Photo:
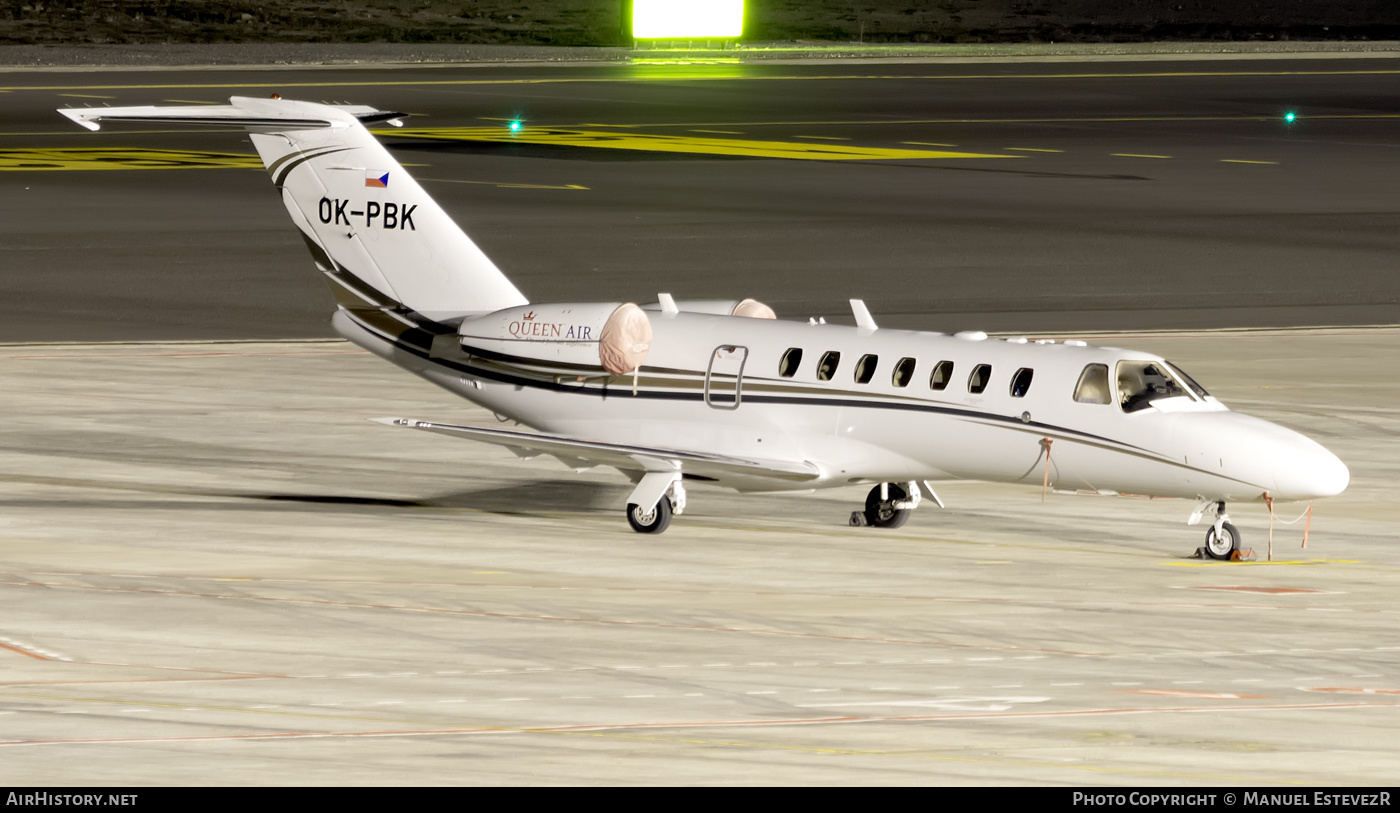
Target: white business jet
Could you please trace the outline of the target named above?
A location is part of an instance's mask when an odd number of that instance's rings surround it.
[[[505,446],[521,456],[551,455],[577,471],[599,465],[616,467],[634,483],[625,512],[633,530],[659,534],[686,505],[685,480],[709,482],[747,492],[803,491],[853,485],[873,485],[851,524],[898,528],[925,496],[941,505],[931,483],[963,479],[1052,486],[1058,490],[1196,499],[1189,525],[1213,512],[1204,548],[1212,558],[1229,559],[1241,540],[1225,511],[1229,501],[1304,500],[1340,494],[1350,474],[1338,457],[1300,433],[1231,411],[1176,366],[1154,354],[1068,342],[989,339],[983,332],[942,333],[880,329],[861,300],[851,300],[856,327],[777,320],[769,307],[754,301],[681,301],[661,293],[658,303],[530,303],[366,129],[367,122],[399,124],[404,115],[359,106],[234,97],[227,106],[66,109],[60,113],[94,131],[102,121],[224,123],[247,128],[291,217],[339,301],[332,327],[358,346],[533,431],[515,431],[401,418],[377,418],[381,423]]]

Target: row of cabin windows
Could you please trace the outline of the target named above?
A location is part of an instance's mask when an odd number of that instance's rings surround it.
[[[1132,412],[1144,408],[1153,400],[1164,397],[1185,396],[1187,392],[1154,362],[1119,362],[1119,388],[1123,411]],[[1112,401],[1108,365],[1092,362],[1084,368],[1074,390],[1074,400],[1079,403],[1108,404]],[[892,386],[899,388],[907,387],[913,379],[917,361],[905,356],[895,364],[891,377]],[[944,391],[950,382],[954,369],[953,361],[943,360],[935,365],[930,375],[929,388],[935,391]],[[979,364],[974,367],[968,378],[968,391],[973,394],[982,394],[990,383],[991,365]],[[878,355],[867,354],[858,359],[853,380],[859,384],[867,384],[872,380],[878,365]],[[817,380],[831,381],[840,365],[841,355],[839,351],[830,351],[824,354],[817,368]],[[1034,371],[1030,368],[1019,368],[1011,380],[1009,390],[1011,397],[1025,397],[1031,385]],[[796,374],[803,356],[802,348],[789,348],[780,359],[779,376],[790,378]],[[1178,370],[1178,374],[1202,400],[1209,395],[1200,385]]]
[[[892,386],[899,388],[905,388],[913,381],[917,363],[914,358],[904,357],[895,364],[891,376]],[[935,391],[945,390],[950,383],[954,369],[953,361],[944,360],[937,363],[930,374],[929,387]],[[878,366],[878,355],[864,354],[856,364],[853,377],[856,384],[867,384],[872,381]],[[838,351],[828,351],[822,357],[816,368],[816,378],[820,381],[832,381],[840,364],[842,354]],[[982,394],[990,383],[992,368],[987,364],[977,364],[968,377],[968,391],[973,394]],[[781,377],[790,378],[796,374],[803,356],[802,348],[790,348],[781,356],[778,373]],[[1010,386],[1010,394],[1014,397],[1024,397],[1029,390],[1033,376],[1033,369],[1021,367],[1013,377]]]

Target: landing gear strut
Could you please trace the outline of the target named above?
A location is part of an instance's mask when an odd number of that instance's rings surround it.
[[[865,525],[883,528],[899,528],[906,523],[913,508],[917,507],[921,499],[921,492],[916,484],[883,483],[873,488],[867,496],[864,511],[853,512],[850,518],[850,526],[861,526]]]

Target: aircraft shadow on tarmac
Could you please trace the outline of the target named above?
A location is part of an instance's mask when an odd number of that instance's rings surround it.
[[[513,485],[504,487],[448,493],[416,500],[393,499],[347,495],[300,494],[222,494],[217,496],[235,496],[272,502],[342,507],[349,506],[406,508],[460,508],[494,513],[539,514],[542,504],[550,510],[571,511],[610,510],[617,507],[626,493],[626,486],[565,480],[531,482],[528,488]]]
[[[621,505],[630,487],[625,485],[571,480],[550,480],[530,483],[529,487],[511,486],[453,493],[424,499],[420,505],[443,508],[466,508],[492,512],[538,514],[543,506],[548,510],[577,511],[612,510]]]
[[[326,510],[342,512],[357,509],[468,509],[491,513],[518,514],[539,514],[541,509],[540,497],[544,497],[550,510],[569,512],[615,509],[627,492],[625,487],[605,484],[552,481],[532,484],[529,489],[510,487],[444,494],[419,500],[336,494],[261,493],[249,491],[194,489],[155,485],[148,490],[163,495],[240,501],[220,504],[218,510],[267,510],[267,503],[283,504],[292,510]],[[0,507],[13,509],[30,508],[161,510],[210,510],[210,503],[200,500],[162,499],[154,496],[146,498],[114,497],[107,499],[74,499],[66,496],[21,498],[0,500]],[[62,487],[114,489],[125,491],[146,491],[138,485],[101,484],[92,481],[63,478],[21,478],[26,482]]]
[[[477,490],[445,493],[416,500],[393,499],[347,495],[305,494],[230,494],[218,496],[235,496],[272,502],[300,504],[305,506],[414,508],[467,509],[492,513],[525,514],[538,514],[545,505],[550,510],[575,511],[612,510],[620,504],[627,491],[625,486],[612,484],[563,480],[531,482],[527,489],[515,485]]]
[[[232,488],[211,488],[179,484],[180,472],[193,468],[234,472],[246,468],[296,469],[309,478],[338,469],[345,461],[312,455],[292,461],[276,460],[263,451],[209,443],[99,431],[28,432],[20,443],[0,442],[0,452],[14,450],[72,462],[57,475],[0,475],[0,482],[132,494],[112,497],[32,496],[0,500],[0,506],[13,508],[62,506],[66,509],[99,508],[208,510],[207,500],[167,499],[171,497],[211,498],[222,501],[218,510],[267,510],[267,503],[282,504],[292,510],[319,510],[460,508],[499,513],[539,513],[542,504],[561,511],[585,511],[617,508],[626,493],[625,485],[569,480],[533,481],[528,489],[515,486],[495,486],[479,490],[457,491],[406,499],[347,493],[300,493]],[[148,480],[112,480],[83,474],[85,461],[115,462],[169,469],[168,474]]]

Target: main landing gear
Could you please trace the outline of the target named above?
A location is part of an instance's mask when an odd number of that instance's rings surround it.
[[[677,472],[675,476],[663,476],[661,485],[665,490],[649,510],[643,510],[642,505],[636,502],[629,502],[626,511],[627,522],[636,533],[655,534],[663,533],[669,526],[673,516],[682,514],[686,505],[686,493],[680,476]]]
[[[923,495],[917,482],[912,481],[905,483],[883,483],[874,487],[867,496],[864,510],[852,512],[848,523],[854,527],[867,526],[883,528],[899,528],[907,522],[911,511],[919,505]],[[930,495],[941,508],[942,503],[934,492],[929,488]]]
[[[1229,522],[1225,501],[1213,501],[1216,518],[1205,534],[1205,543],[1197,552],[1197,557],[1219,560],[1233,560],[1239,558],[1241,536],[1236,526]],[[1188,525],[1195,525],[1199,522],[1205,510],[1212,505],[1211,501],[1201,500],[1188,520]]]

